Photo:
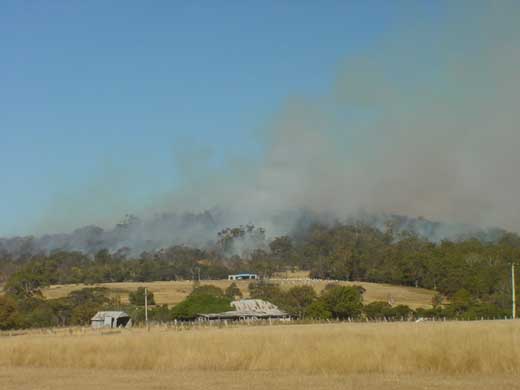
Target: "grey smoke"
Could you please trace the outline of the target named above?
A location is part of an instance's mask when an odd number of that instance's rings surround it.
[[[216,232],[223,227],[251,223],[266,228],[269,237],[290,232],[302,219],[301,210],[326,220],[344,220],[361,215],[387,216],[396,214],[444,221],[448,223],[423,228],[421,233],[434,240],[461,235],[478,227],[497,226],[520,232],[520,184],[517,171],[520,167],[520,111],[517,106],[520,99],[520,32],[517,17],[520,13],[520,2],[471,1],[467,2],[446,2],[442,24],[434,24],[425,14],[423,18],[401,21],[402,25],[380,42],[357,56],[346,58],[334,84],[327,95],[294,97],[288,100],[258,138],[264,140],[265,157],[260,161],[230,161],[226,169],[216,172],[195,161],[184,161],[183,186],[173,194],[162,195],[136,213],[144,215],[144,224],[114,242],[114,247],[129,244],[142,249],[181,242],[201,244],[215,239]],[[193,228],[178,222],[183,217],[158,222],[153,215],[163,211],[181,216],[187,211],[196,212],[215,208],[217,216],[211,215],[212,222],[194,223]]]
[[[520,166],[520,111],[517,106],[520,99],[520,30],[517,19],[520,9],[519,2],[472,2],[463,7],[448,3],[446,24],[434,26],[412,21],[384,42],[356,58],[347,58],[337,82],[328,96],[293,100],[282,110],[270,129],[271,141],[266,158],[253,183],[244,187],[235,206],[254,219],[261,219],[267,210],[282,210],[293,207],[345,218],[359,212],[411,215],[469,225],[502,227],[520,232],[520,182],[516,173]]]

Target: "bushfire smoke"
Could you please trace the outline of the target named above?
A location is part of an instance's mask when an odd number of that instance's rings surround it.
[[[232,161],[224,172],[200,172],[190,169],[184,173],[184,186],[176,193],[158,196],[153,206],[145,205],[142,210],[128,210],[143,215],[166,211],[199,211],[218,207],[218,216],[206,216],[196,229],[187,231],[182,223],[147,224],[139,231],[139,242],[173,243],[178,241],[205,242],[221,227],[250,223],[263,226],[271,236],[290,231],[301,217],[300,209],[326,219],[341,220],[359,215],[379,215],[400,214],[475,226],[496,226],[520,232],[520,214],[518,210],[520,187],[516,169],[520,168],[520,111],[517,107],[520,100],[520,30],[517,19],[520,9],[518,2],[472,2],[447,3],[442,24],[433,24],[429,18],[408,20],[381,41],[356,57],[347,57],[341,67],[335,82],[324,96],[303,96],[290,98],[260,135],[265,153],[260,162]],[[463,231],[447,224],[446,236]],[[442,238],[443,234],[437,230],[435,239]]]
[[[326,96],[293,98],[288,101],[264,132],[268,139],[265,158],[258,167],[245,167],[233,176],[216,175],[211,184],[212,191],[198,191],[190,194],[208,207],[217,204],[237,215],[239,220],[269,222],[271,217],[292,209],[303,209],[341,219],[361,212],[420,216],[456,223],[481,226],[499,226],[516,231],[520,231],[520,215],[517,211],[520,197],[520,183],[516,178],[516,170],[520,165],[520,155],[517,150],[520,145],[520,112],[516,107],[520,98],[520,31],[515,17],[520,9],[517,3],[470,2],[465,6],[449,4],[443,25],[423,24],[424,20],[412,20],[376,46],[355,58],[347,58],[335,83]]]

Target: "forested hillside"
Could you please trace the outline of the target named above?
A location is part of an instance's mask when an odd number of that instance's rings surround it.
[[[432,242],[413,232],[388,226],[382,230],[365,223],[325,224],[314,223],[296,234],[267,239],[264,230],[250,225],[219,231],[215,244],[205,249],[179,245],[152,251],[145,251],[135,257],[126,247],[114,252],[102,248],[93,255],[77,251],[56,250],[48,253],[14,255],[4,250],[0,257],[0,272],[5,291],[13,296],[37,296],[41,288],[53,284],[83,283],[87,284],[107,282],[185,280],[226,278],[229,273],[254,272],[264,277],[291,269],[308,270],[313,278],[386,283],[432,289],[439,292],[439,302],[445,297],[452,298],[457,292],[474,303],[494,305],[501,310],[509,310],[511,303],[510,266],[512,261],[520,258],[520,236],[505,232],[495,242],[472,238],[450,241]]]

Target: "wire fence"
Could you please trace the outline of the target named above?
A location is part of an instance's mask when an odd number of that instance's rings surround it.
[[[40,328],[4,331],[0,331],[0,337],[12,337],[28,335],[53,336],[79,336],[96,335],[105,336],[121,334],[127,332],[151,331],[155,332],[168,331],[178,332],[217,329],[249,327],[261,327],[295,325],[360,324],[421,323],[425,322],[430,323],[441,323],[512,320],[512,318],[507,316],[503,318],[459,319],[437,318],[401,318],[361,319],[357,318],[335,319],[315,320],[283,319],[250,319],[233,321],[227,320],[199,321],[175,321],[161,322],[151,321],[147,327],[144,323],[135,324],[130,328],[102,328],[94,329],[88,326],[64,327]]]

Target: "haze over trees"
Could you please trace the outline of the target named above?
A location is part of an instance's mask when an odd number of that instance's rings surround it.
[[[99,249],[95,254],[63,250],[35,253],[2,251],[0,257],[0,271],[4,284],[4,294],[0,303],[0,327],[43,326],[85,323],[99,307],[121,307],[121,303],[114,300],[102,289],[86,289],[59,300],[44,300],[41,295],[41,288],[54,284],[123,282],[128,281],[138,282],[211,279],[221,279],[232,273],[253,272],[265,278],[290,270],[310,271],[311,277],[320,279],[377,282],[432,289],[438,292],[429,310],[417,311],[419,315],[455,318],[492,318],[510,315],[511,301],[510,266],[512,260],[520,258],[520,236],[504,231],[493,240],[477,236],[450,241],[433,242],[412,231],[404,230],[389,223],[383,230],[366,223],[339,223],[327,224],[315,222],[291,234],[268,239],[265,230],[251,225],[222,230],[215,244],[202,248],[179,245],[157,250],[144,251],[138,256],[124,250]],[[356,318],[364,314],[367,318],[404,318],[410,315],[410,309],[394,307],[383,302],[362,306],[362,290],[340,287],[328,289],[319,296],[308,288],[298,286],[284,293],[275,285],[263,282],[251,285],[251,296],[272,301],[298,318]],[[193,318],[195,312],[205,306],[222,309],[233,299],[240,297],[240,291],[231,286],[226,292],[200,286],[176,309],[154,308],[158,319]],[[144,301],[144,291],[137,291],[129,298],[139,314]],[[149,296],[149,303],[153,306],[153,297]]]

